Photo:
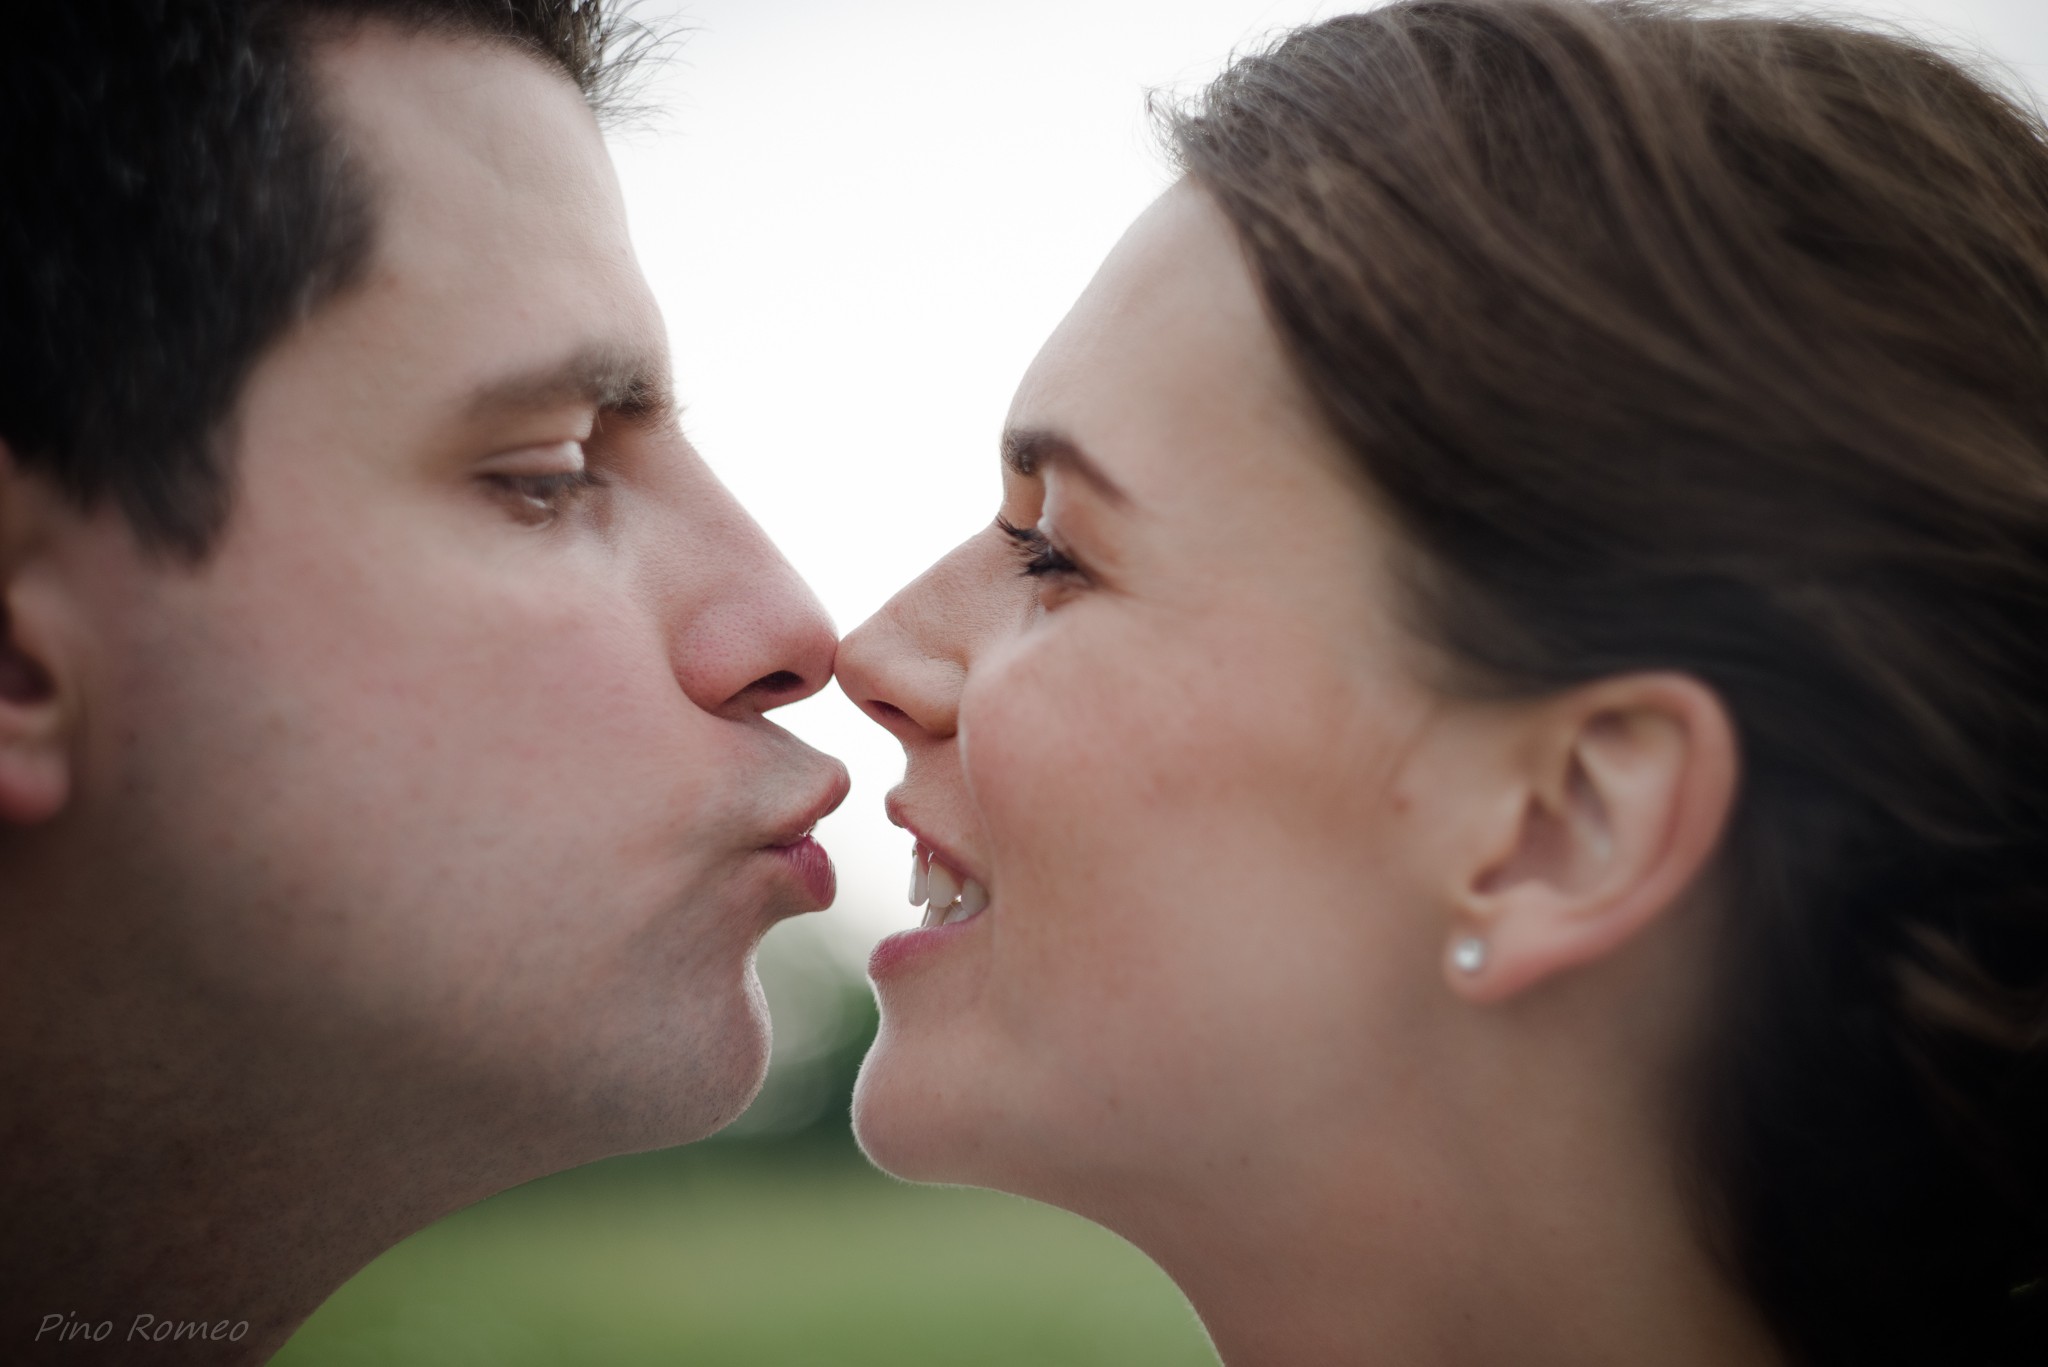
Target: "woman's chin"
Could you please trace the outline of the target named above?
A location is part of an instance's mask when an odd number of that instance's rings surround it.
[[[908,1181],[988,1186],[987,1175],[979,1172],[972,1156],[986,1145],[976,1143],[962,1115],[957,1096],[891,1040],[887,1026],[863,1062],[854,1089],[851,1124],[858,1144],[869,1160],[884,1171]]]

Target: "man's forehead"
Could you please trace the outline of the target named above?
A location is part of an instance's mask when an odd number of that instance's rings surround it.
[[[363,286],[327,306],[317,327],[387,408],[446,413],[507,410],[508,394],[529,405],[575,393],[601,406],[657,411],[668,406],[664,332],[631,250],[622,202],[601,133],[580,91],[560,69],[508,43],[372,22],[315,39],[313,54],[325,111],[370,201],[375,227],[369,272]]]
[[[600,130],[581,93],[564,71],[508,42],[367,20],[315,38],[311,65],[322,92],[322,106],[349,163],[367,181],[378,203],[380,220],[422,217],[474,231],[487,225],[546,227],[553,219],[584,230],[622,217],[617,187]],[[518,217],[508,225],[505,216],[514,207]]]

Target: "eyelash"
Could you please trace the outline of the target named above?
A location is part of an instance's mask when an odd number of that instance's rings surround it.
[[[533,525],[548,525],[591,491],[606,484],[604,477],[587,465],[577,470],[557,472],[543,475],[489,475],[490,481],[499,488],[524,500],[528,512],[543,514]]]
[[[1072,577],[1086,578],[1079,566],[1062,550],[1036,528],[1020,527],[999,516],[996,524],[1012,541],[1022,561],[1021,572],[1025,577],[1036,579]]]

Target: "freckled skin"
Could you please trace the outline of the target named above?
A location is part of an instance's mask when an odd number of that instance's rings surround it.
[[[368,27],[317,48],[315,69],[352,148],[373,172],[379,228],[370,278],[286,334],[255,366],[231,426],[240,487],[217,553],[196,571],[146,556],[113,513],[73,514],[20,480],[13,507],[43,518],[8,599],[17,627],[45,644],[67,723],[68,798],[49,820],[0,833],[5,885],[5,1172],[15,1234],[0,1255],[0,1334],[30,1312],[249,1319],[242,1359],[266,1358],[319,1299],[370,1257],[443,1212],[516,1182],[603,1155],[698,1139],[736,1115],[758,1087],[768,1043],[752,951],[769,925],[812,904],[768,842],[844,783],[843,771],[762,716],[827,680],[835,641],[818,604],[666,417],[602,420],[582,400],[479,417],[464,405],[478,385],[598,344],[667,367],[663,326],[635,262],[603,141],[578,91],[559,73],[510,47]],[[608,485],[543,522],[485,474],[586,439]]]

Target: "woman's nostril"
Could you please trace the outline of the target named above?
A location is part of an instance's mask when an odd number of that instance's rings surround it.
[[[868,699],[866,705],[867,709],[885,726],[898,721],[909,721],[909,716],[903,710],[889,703],[876,699]]]

